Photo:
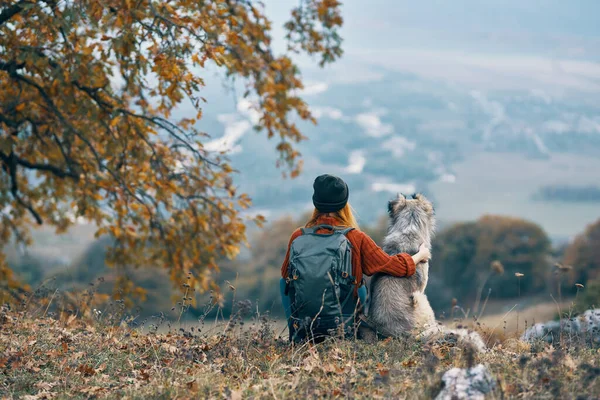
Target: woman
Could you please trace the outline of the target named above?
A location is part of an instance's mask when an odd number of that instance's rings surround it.
[[[400,277],[409,277],[415,273],[416,264],[429,259],[431,255],[428,249],[422,246],[417,254],[413,255],[402,253],[391,256],[386,253],[367,235],[359,229],[348,202],[349,194],[349,188],[341,178],[325,174],[316,178],[313,185],[314,193],[312,198],[315,208],[311,218],[304,228],[318,227],[322,225],[331,226],[335,228],[353,228],[345,234],[351,246],[351,260],[354,289],[354,297],[359,299],[363,305],[366,300],[366,289],[363,283],[363,275],[372,275],[376,273],[382,273]],[[288,269],[289,265],[290,249],[294,241],[305,233],[307,229],[298,228],[292,235],[289,242],[286,256],[281,268],[280,290],[283,304],[289,322],[293,305],[292,307],[286,283],[290,282]],[[320,234],[328,231],[319,229],[315,233]]]

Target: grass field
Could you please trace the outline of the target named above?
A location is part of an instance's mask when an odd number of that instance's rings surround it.
[[[239,315],[231,320],[215,324],[214,321],[180,327],[176,324],[158,334],[159,323],[147,320],[142,327],[114,326],[110,317],[91,312],[93,316],[56,318],[28,313],[11,311],[4,307],[0,313],[0,398],[14,399],[75,398],[213,398],[224,399],[261,398],[432,398],[440,391],[442,373],[453,367],[467,367],[482,362],[496,379],[496,386],[489,398],[535,398],[596,399],[600,394],[600,354],[598,350],[574,346],[554,348],[542,343],[531,346],[512,337],[495,334],[489,338],[482,328],[482,336],[490,339],[490,350],[482,354],[448,341],[422,343],[412,339],[392,339],[369,344],[359,341],[334,339],[317,345],[292,346],[275,331],[273,323],[264,316],[246,321]]]

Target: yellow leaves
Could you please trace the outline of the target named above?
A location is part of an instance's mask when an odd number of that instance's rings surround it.
[[[245,228],[238,210],[250,207],[250,197],[236,193],[231,176],[235,171],[224,157],[214,157],[203,150],[204,135],[196,131],[196,124],[202,117],[202,74],[206,61],[212,60],[228,77],[244,79],[248,97],[257,99],[255,111],[261,116],[256,126],[287,144],[276,147],[283,161],[296,175],[300,170],[299,154],[291,144],[304,139],[289,116],[296,114],[305,121],[311,118],[307,105],[295,95],[302,85],[300,73],[289,57],[275,57],[271,48],[271,26],[260,7],[251,7],[242,2],[234,3],[234,16],[229,5],[220,0],[201,2],[185,0],[174,5],[168,2],[152,3],[124,0],[115,2],[67,2],[53,15],[39,13],[40,19],[13,17],[14,31],[0,37],[4,61],[18,60],[27,64],[21,72],[30,84],[0,72],[0,107],[6,111],[2,117],[15,124],[20,123],[25,113],[35,122],[38,135],[20,136],[18,141],[9,135],[0,136],[0,152],[21,154],[28,162],[53,166],[59,174],[45,171],[36,175],[36,185],[28,185],[26,167],[19,170],[21,194],[48,224],[63,230],[73,221],[65,215],[82,216],[98,225],[96,236],[112,235],[120,244],[108,253],[109,262],[117,266],[157,265],[174,271],[173,281],[181,280],[182,267],[192,270],[206,289],[211,278],[203,275],[207,269],[217,268],[215,257],[219,253],[234,258],[245,239]],[[294,32],[300,39],[290,39],[311,54],[328,48],[328,27],[337,24],[338,2],[331,0],[310,0],[304,9],[296,10]],[[171,113],[187,98],[194,98],[195,117],[176,122],[169,120]],[[30,213],[15,202],[11,217],[19,228],[30,220]],[[160,20],[160,29],[150,29],[135,21]],[[12,231],[0,227],[0,241],[10,240]],[[71,46],[58,46],[62,29]],[[31,49],[50,49],[42,55]],[[254,220],[260,225],[265,221],[258,217]],[[131,293],[134,289],[120,281]],[[147,44],[139,47],[142,36]],[[145,79],[153,73],[156,79]]]
[[[227,244],[223,246],[223,250],[224,254],[227,258],[232,259],[236,257],[239,253],[240,250],[239,247],[240,246]]]
[[[266,218],[265,217],[261,215],[256,215],[253,220],[258,227],[261,228],[263,227],[266,222]]]
[[[95,238],[99,238],[104,235],[108,233],[108,228],[104,227],[102,227],[97,230],[94,235]]]
[[[250,207],[251,205],[251,199],[245,194],[241,194],[238,198],[238,206],[243,209],[246,209]]]
[[[118,226],[110,226],[109,228],[108,226],[108,231],[116,238],[117,238],[121,237],[122,231]]]
[[[198,53],[194,53],[191,57],[192,62],[194,62],[196,64],[203,64],[203,62],[200,57]]]
[[[121,119],[120,117],[114,117],[110,122],[109,126],[112,128],[116,127],[119,123]]]
[[[292,179],[298,177],[300,174],[302,170],[303,164],[303,160],[300,160],[298,163],[296,168],[292,170],[290,176]]]
[[[131,226],[128,226],[126,229],[126,234],[131,237],[134,238],[138,237],[137,231],[136,231],[135,227]]]
[[[209,225],[205,217],[201,216],[198,216],[196,222],[197,220],[197,223],[201,228],[204,231],[208,231],[209,229]]]

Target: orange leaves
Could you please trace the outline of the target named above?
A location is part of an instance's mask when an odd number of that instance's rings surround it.
[[[236,257],[239,253],[240,250],[238,245],[225,245],[223,246],[224,254],[227,258],[232,259]]]
[[[122,233],[122,230],[117,226],[111,226],[107,228],[109,229],[108,230],[111,234],[113,236],[116,238],[117,238],[121,237]]]
[[[300,6],[292,11],[292,19],[285,24],[286,31],[288,31],[287,38],[289,40],[291,49],[295,51],[303,50],[311,54],[321,54],[321,66],[334,61],[341,56],[342,52],[341,45],[341,40],[338,30],[341,26],[343,22],[340,11],[341,3],[336,0],[302,0]]]
[[[116,127],[119,123],[120,119],[120,117],[116,117],[114,118],[110,121],[109,127],[110,126],[112,128]]]
[[[280,141],[277,146],[281,161],[295,177],[301,169],[300,155],[292,145],[304,139],[292,118],[312,120],[308,107],[297,95],[302,84],[299,70],[288,55],[276,56],[271,47],[271,26],[261,5],[253,2],[196,1],[160,2],[118,0],[103,2],[66,2],[52,12],[46,7],[32,7],[10,18],[10,29],[0,24],[0,62],[14,66],[10,73],[0,70],[0,112],[4,118],[0,128],[16,134],[0,137],[0,153],[17,159],[16,173],[1,170],[0,209],[12,208],[0,217],[0,247],[16,236],[23,244],[28,242],[27,226],[34,217],[63,231],[81,217],[98,224],[97,236],[109,235],[115,241],[107,260],[115,266],[160,266],[173,272],[173,280],[180,285],[188,269],[194,272],[198,289],[210,287],[206,270],[216,267],[217,255],[235,257],[246,238],[244,221],[239,212],[252,204],[248,196],[237,192],[231,176],[236,172],[225,158],[206,152],[201,145],[207,136],[197,131],[197,121],[202,118],[203,69],[210,60],[228,76],[244,80],[248,97],[256,100],[257,128]],[[332,0],[303,0],[303,6],[294,11],[289,40],[293,48],[333,58],[338,54],[336,27],[340,25],[339,2]],[[194,117],[172,122],[169,116],[187,99],[193,99]],[[15,279],[6,267],[1,266],[0,280],[16,286]],[[121,289],[136,296],[144,296],[120,280]],[[9,188],[18,187],[16,195]]]

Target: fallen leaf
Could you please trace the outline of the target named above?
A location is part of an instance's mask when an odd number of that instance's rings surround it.
[[[178,349],[178,348],[168,343],[162,343],[161,347],[165,350],[172,354],[173,354],[177,353]]]
[[[77,318],[76,314],[72,314],[72,315],[68,317],[65,324],[67,325],[65,326],[70,326],[75,320]]]
[[[573,359],[570,355],[566,354],[562,361],[562,362],[564,366],[570,370],[575,370],[576,366],[576,365]]]
[[[48,391],[43,391],[35,395],[26,395],[21,398],[24,400],[32,400],[51,399],[57,396],[56,395],[55,393],[47,392]]]
[[[194,380],[187,382],[186,381],[186,386],[189,390],[196,391],[198,390],[198,386],[196,381],[194,378]]]
[[[86,364],[81,364],[77,369],[77,371],[81,373],[84,376],[89,377],[87,376],[92,376],[95,374],[95,370],[90,366]]]
[[[89,395],[95,395],[101,392],[105,391],[105,389],[101,387],[97,386],[91,386],[89,387],[85,387],[80,389],[79,392]]]
[[[58,384],[57,383],[43,382],[39,382],[35,384],[34,387],[43,391],[48,391]]]
[[[410,359],[406,360],[401,363],[403,367],[412,367],[416,365],[418,363],[413,359]]]

